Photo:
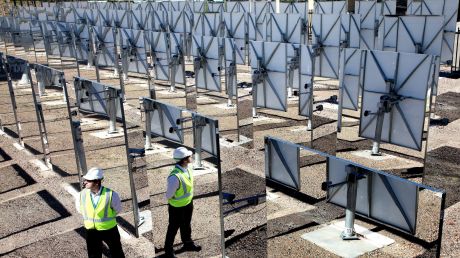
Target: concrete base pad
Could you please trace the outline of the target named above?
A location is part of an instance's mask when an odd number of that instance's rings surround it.
[[[119,130],[115,133],[111,133],[109,134],[107,129],[104,129],[104,130],[89,134],[91,135],[98,138],[103,139],[115,138],[119,137],[123,137],[124,135],[124,133],[122,129],[117,129]]]
[[[344,220],[302,235],[301,237],[321,247],[330,252],[342,257],[356,257],[394,243],[395,241],[382,235],[371,231],[365,228],[355,224],[355,229],[358,234],[361,235],[359,240],[353,240],[345,241],[339,236],[344,229]]]
[[[64,98],[64,96],[63,92],[59,91],[60,92],[56,91],[50,91],[46,92],[46,94],[41,96],[42,99],[53,98]]]
[[[88,125],[92,125],[97,123],[97,120],[92,118],[82,118],[80,122],[82,123],[79,125],[83,126]]]
[[[352,152],[352,155],[377,161],[382,161],[394,158],[398,158],[397,157],[387,154],[383,154],[379,156],[375,156],[371,155],[371,150],[362,150],[364,151],[360,151]]]
[[[26,149],[20,144],[16,142],[14,143],[13,144],[13,145],[16,149],[22,151]]]
[[[216,104],[220,103],[218,101],[206,96],[199,95],[196,100],[198,102],[196,103],[202,105],[209,104]]]
[[[250,139],[244,136],[240,135],[240,141],[238,142],[239,141],[230,142],[226,140],[223,138],[221,138],[219,142],[220,142],[220,146],[223,147],[230,148],[242,145],[248,143],[252,141],[252,139]]]
[[[307,124],[304,125],[306,126],[298,126],[292,129],[289,130],[292,132],[309,132],[311,131],[307,130]]]
[[[338,110],[338,106],[337,104],[327,103],[318,103],[323,106],[324,109],[327,109],[336,111]]]
[[[150,210],[143,210],[145,211],[141,211],[139,215],[140,222],[142,222],[142,223],[139,227],[139,234],[141,235],[152,230],[153,228],[151,212]]]
[[[53,106],[66,105],[66,102],[63,100],[54,100],[52,101],[45,101],[41,103],[44,105],[49,106]]]
[[[224,104],[215,104],[211,106],[221,109],[228,110],[236,109],[236,105],[234,103],[232,106],[228,106],[225,102]]]
[[[165,153],[169,151],[171,151],[167,148],[162,145],[154,143],[152,143],[152,148],[151,150],[147,150],[145,151],[145,155],[149,155],[161,153]]]
[[[266,197],[268,201],[270,201],[280,198],[279,195],[275,194],[276,193],[272,193],[269,191],[266,192],[267,196],[268,197]]]
[[[286,120],[277,118],[273,118],[260,115],[257,116],[259,117],[255,117],[253,118],[253,122],[255,126],[258,125],[274,123],[279,123],[286,122]]]
[[[43,177],[47,178],[52,177],[57,175],[46,165],[44,161],[37,159],[33,159],[28,162],[30,163],[36,167],[40,172]]]
[[[193,171],[193,176],[198,176],[213,173],[217,173],[217,168],[215,167],[211,164],[207,162],[203,161],[202,162],[202,168],[195,169],[195,167]]]

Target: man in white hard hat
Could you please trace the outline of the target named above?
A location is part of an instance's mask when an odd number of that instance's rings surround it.
[[[103,170],[99,168],[93,167],[83,176],[84,182],[84,187],[76,201],[76,205],[77,211],[83,215],[84,225],[86,232],[86,237],[88,257],[98,258],[102,257],[102,242],[105,242],[109,248],[111,257],[124,257],[124,253],[121,245],[119,232],[117,226],[116,217],[121,211],[121,200],[117,193],[106,187],[102,186],[103,174]]]
[[[192,157],[193,153],[184,147],[179,147],[173,151],[173,157],[176,163],[167,179],[167,187],[166,196],[168,203],[169,222],[165,242],[165,257],[175,257],[173,248],[174,240],[178,230],[180,229],[181,239],[183,243],[182,251],[194,251],[199,252],[202,248],[194,243],[191,237],[191,222],[193,210],[193,173],[190,165],[193,161]]]

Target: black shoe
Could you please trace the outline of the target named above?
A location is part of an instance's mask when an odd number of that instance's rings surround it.
[[[184,251],[191,251],[198,252],[202,250],[202,247],[198,245],[194,244],[196,243],[193,243],[189,244],[184,244],[183,248],[181,249]]]

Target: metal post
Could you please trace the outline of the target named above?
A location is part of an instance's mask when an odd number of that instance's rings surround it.
[[[178,60],[178,56],[176,55],[175,54],[172,58],[171,67],[171,77],[170,79],[171,83],[170,87],[169,92],[175,92],[175,78],[177,70],[176,64],[177,65],[179,64]]]
[[[47,167],[52,168],[51,161],[49,154],[50,154],[47,135],[46,127],[43,112],[42,106],[39,99],[37,99],[37,98],[33,83],[31,82],[30,86],[31,86],[33,101],[34,101],[36,117],[41,140],[43,155],[43,160],[45,163]],[[27,76],[31,78],[31,71],[29,65],[27,65],[27,72],[26,70]]]
[[[127,47],[123,47],[121,33],[120,36],[120,40],[121,44],[119,52],[120,52],[121,64],[122,80],[125,81],[126,81],[130,78],[128,77],[129,63],[128,58],[131,58],[130,53],[131,55],[131,49],[132,47],[128,39],[127,39],[125,44],[126,46]]]
[[[254,79],[254,75],[253,73],[252,87],[253,105],[252,111],[253,117],[253,118],[257,118],[258,117],[257,113],[257,109],[256,105],[257,101],[257,88],[258,88],[257,84],[260,79],[260,77],[255,80]],[[253,72],[257,72],[260,73],[261,71],[261,66],[260,64],[261,62],[258,58],[257,63],[258,70]]]
[[[82,136],[81,125],[80,121],[74,120],[72,120],[71,122],[72,128],[71,126],[72,132],[72,136],[73,134],[75,138],[74,141],[76,157],[78,162],[77,163],[82,171],[78,173],[81,173],[80,177],[85,174],[86,174],[87,170],[86,156],[85,155],[83,140]]]
[[[217,161],[218,183],[219,200],[220,214],[219,218],[220,216],[221,244],[221,250],[222,258],[226,258],[225,243],[225,238],[224,231],[225,233],[224,218],[223,208],[222,177],[221,164],[220,149],[220,145],[219,138],[220,138],[218,121],[216,121],[216,139],[217,137],[216,146],[217,153],[216,155]]]
[[[121,55],[119,52],[119,50],[117,44],[117,35],[119,35],[119,32],[117,28],[114,28],[113,32],[114,34],[114,39],[115,57],[115,69],[118,73],[119,80],[120,82],[120,86],[123,98],[125,101],[126,97],[124,83],[122,74],[123,74],[119,61],[119,53],[121,57]],[[121,36],[120,34],[120,38],[119,42],[121,42]]]
[[[346,167],[347,175],[347,204],[345,214],[346,212],[345,223],[345,228],[340,237],[344,240],[355,240],[359,239],[354,229],[355,212],[356,208],[357,190],[357,171],[356,167],[350,166],[350,165]]]
[[[116,109],[118,95],[115,89],[111,88],[106,88],[107,96],[107,112],[110,120],[109,123],[109,127],[108,134],[112,134],[118,132],[116,128],[116,123],[117,107]]]
[[[288,83],[287,92],[288,98],[292,98],[292,87],[294,80],[294,71],[299,68],[299,58],[298,60],[299,54],[299,49],[295,49],[295,57],[292,57],[289,62],[288,65]]]
[[[312,121],[310,117],[308,120],[307,118],[307,131],[312,131]]]
[[[128,148],[128,158],[127,158],[129,173],[130,181],[130,185],[132,197],[133,211],[135,232],[135,236],[139,238],[139,234],[140,218],[139,205],[137,199],[137,194],[135,189],[134,180],[133,174],[135,170],[133,167],[134,160],[135,158],[135,154],[130,151],[132,150]],[[126,146],[128,146],[127,143]]]
[[[71,35],[72,41],[72,46],[74,51],[76,62],[77,74],[79,78],[80,76],[80,68],[78,55],[78,51],[76,45],[76,37],[75,33],[76,27],[73,27],[77,25],[75,25],[71,27],[72,31]],[[90,62],[88,59],[88,64],[89,66]],[[88,55],[89,57],[89,54]]]
[[[381,154],[379,149],[380,145],[382,130],[384,119],[384,104],[385,103],[381,102],[379,104],[379,110],[378,108],[376,127],[375,136],[375,140],[373,143],[373,145],[371,155],[376,156],[380,156]]]
[[[227,88],[228,98],[227,105],[228,107],[232,107],[234,106],[232,102],[234,96],[233,92],[234,86],[237,91],[237,85],[234,85],[234,81],[236,73],[236,66],[234,62],[231,62],[229,65],[227,72]]]
[[[101,83],[100,82],[100,74],[98,62],[99,62],[99,51],[97,50],[95,55],[94,56],[94,63],[96,74],[96,78],[97,82]]]
[[[40,78],[42,79],[37,82],[38,86],[38,92],[40,97],[45,96],[46,96],[45,87],[43,80],[43,78]],[[43,73],[42,76],[44,76]]]
[[[114,91],[116,98],[119,102],[122,120],[122,127],[124,134],[124,143],[128,162],[128,170],[130,185],[132,203],[134,220],[134,225],[135,231],[134,233],[136,237],[139,237],[139,227],[140,223],[137,194],[135,189],[133,173],[132,162],[131,162],[134,157],[131,155],[134,155],[133,151],[129,148],[129,144],[126,124],[123,103],[123,99],[118,96],[118,91]]]
[[[441,253],[442,241],[443,228],[445,212],[446,194],[445,192],[442,192],[441,197],[441,208],[439,220],[438,233],[438,238],[436,242],[437,247],[436,250],[436,258],[437,258],[441,257]]]
[[[146,101],[142,101],[143,106],[145,114],[145,128],[146,126],[145,132],[146,136],[145,145],[145,150],[149,150],[153,149],[151,141],[151,125],[152,113],[153,109],[151,107],[151,103]]]
[[[194,169],[203,169],[201,155],[202,134],[202,121],[197,121],[196,118],[193,121],[194,125],[193,130],[194,128],[194,145],[195,149],[194,160]]]
[[[32,28],[32,24],[29,24],[30,35],[32,40],[32,43],[34,50],[35,63],[38,63],[37,55],[37,51],[35,45],[35,39],[34,34]]]
[[[17,131],[18,139],[19,143],[24,147],[24,143],[22,135],[22,131],[21,122],[18,116],[16,99],[15,97],[14,88],[12,83],[11,72],[11,68],[9,63],[7,63],[7,57],[5,57],[5,59],[1,61],[4,65],[5,70],[7,74],[8,86],[11,101],[13,112],[14,117],[16,122]]]

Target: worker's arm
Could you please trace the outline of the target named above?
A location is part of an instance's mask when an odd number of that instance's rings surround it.
[[[111,208],[116,211],[117,215],[118,214],[122,211],[122,207],[121,200],[117,192],[113,191],[112,192],[112,199]]]
[[[177,177],[175,176],[169,176],[167,180],[167,190],[165,196],[167,200],[171,199],[175,194],[175,193],[179,187],[179,181]]]

